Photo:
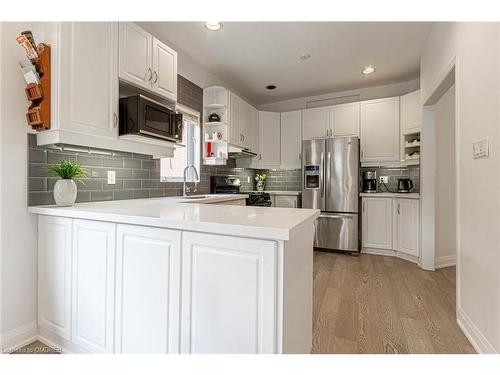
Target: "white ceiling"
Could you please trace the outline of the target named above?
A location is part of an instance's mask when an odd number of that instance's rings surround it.
[[[171,43],[195,61],[226,81],[255,104],[261,104],[298,97],[397,82],[418,77],[420,55],[433,23],[413,22],[223,22],[222,30],[215,32],[207,30],[202,22],[151,22],[140,24],[159,39]],[[361,70],[370,63],[376,67],[376,72],[369,76],[362,75]],[[275,84],[277,89],[270,91],[265,88],[268,84]],[[303,54],[310,54],[311,58],[304,61],[299,58]]]

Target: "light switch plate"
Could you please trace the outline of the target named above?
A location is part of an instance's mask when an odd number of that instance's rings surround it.
[[[483,138],[483,139],[473,142],[473,158],[475,159],[489,156],[489,141],[488,137]]]
[[[112,184],[116,184],[116,172],[114,171],[108,171],[107,174],[107,184],[111,185]]]
[[[389,177],[387,176],[380,176],[380,183],[386,183],[386,185],[389,181]]]

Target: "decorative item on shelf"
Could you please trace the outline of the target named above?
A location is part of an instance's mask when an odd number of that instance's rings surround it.
[[[70,160],[64,160],[59,163],[51,165],[47,168],[52,175],[60,177],[61,179],[57,181],[54,187],[53,195],[57,206],[71,206],[75,203],[77,194],[77,188],[75,180],[83,182],[83,181],[87,176],[85,169],[80,165]]]
[[[213,112],[215,113],[211,113],[208,118],[208,122],[220,122],[221,120],[221,118],[217,113]]]
[[[207,144],[207,157],[213,157],[214,155],[214,153],[212,151],[212,144],[213,143],[209,142]]]
[[[25,90],[27,98],[32,102],[26,114],[28,124],[34,130],[40,131],[50,129],[51,123],[50,105],[51,93],[51,85],[50,46],[43,43],[38,44],[38,46],[34,45],[34,39],[31,31],[24,31],[16,39],[19,45],[24,49],[27,59],[19,62],[20,67],[27,85]]]
[[[267,179],[267,175],[265,174],[256,174],[255,179],[257,183],[257,190],[260,191],[264,191],[265,186],[265,182]]]

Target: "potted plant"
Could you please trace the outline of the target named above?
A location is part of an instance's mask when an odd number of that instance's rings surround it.
[[[56,182],[53,193],[55,202],[57,206],[72,206],[75,202],[77,194],[77,188],[75,180],[81,180],[86,178],[87,174],[84,168],[80,165],[70,160],[64,160],[60,162],[49,166],[49,172],[53,175],[60,177],[61,179]]]
[[[256,174],[255,179],[257,183],[257,190],[260,191],[264,191],[265,185],[265,181],[267,180],[267,176],[264,172],[263,174]]]

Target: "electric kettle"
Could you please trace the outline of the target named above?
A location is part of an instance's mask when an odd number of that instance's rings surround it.
[[[402,179],[398,179],[398,192],[403,193],[409,193],[413,187],[413,183],[411,179],[407,178],[400,178]]]

